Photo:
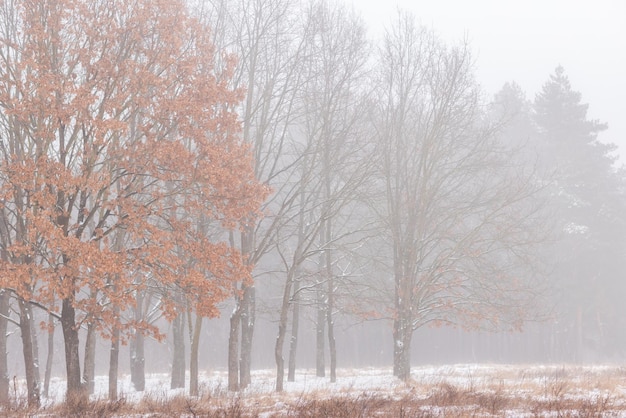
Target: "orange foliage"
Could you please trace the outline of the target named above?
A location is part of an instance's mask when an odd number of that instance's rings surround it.
[[[119,310],[123,312],[132,302],[133,292],[145,285],[138,277],[150,278],[165,288],[183,289],[201,315],[216,316],[216,304],[228,296],[234,282],[247,279],[251,273],[238,252],[206,234],[209,223],[232,229],[253,219],[268,191],[254,179],[249,148],[238,138],[240,127],[234,110],[242,95],[228,87],[233,67],[216,68],[209,30],[188,14],[184,2],[177,0],[26,0],[15,3],[16,11],[5,7],[0,38],[0,108],[2,119],[0,123],[0,196],[3,224],[0,232],[4,254],[0,263],[0,286],[14,289],[20,296],[49,305],[55,297],[71,301],[75,308],[104,324],[121,326]],[[172,302],[165,298],[164,312],[172,313]],[[97,292],[98,299],[85,296]]]

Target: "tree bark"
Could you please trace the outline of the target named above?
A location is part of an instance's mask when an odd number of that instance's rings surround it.
[[[230,318],[230,329],[228,345],[228,391],[239,391],[239,328],[241,320],[241,301],[239,297],[236,297],[236,306]]]
[[[83,376],[83,382],[85,386],[85,390],[90,394],[94,394],[95,382],[95,366],[96,344],[96,335],[95,324],[89,322],[87,326],[87,333],[85,343],[84,365]]]
[[[144,337],[143,333],[135,329],[131,338],[129,350],[130,356],[130,363],[131,381],[136,391],[144,391],[145,387],[145,365],[144,342]],[[134,309],[134,317],[135,321],[141,321],[143,318],[143,314],[144,292],[139,289],[136,294],[136,301]]]
[[[239,344],[243,298],[243,294],[238,293],[237,285],[233,287],[234,293],[235,307],[230,317],[230,327],[228,345],[228,391],[239,391],[240,387],[240,377],[239,373],[240,357],[239,359],[240,349]],[[233,232],[230,232],[229,239],[231,247],[235,247],[235,241]]]
[[[334,335],[334,320],[333,316],[334,302],[334,284],[332,258],[332,251],[330,245],[332,238],[332,226],[331,219],[327,219],[321,231],[322,235],[322,244],[325,249],[322,254],[324,270],[324,274],[327,284],[325,299],[324,303],[328,330],[329,357],[330,363],[330,380],[333,384],[336,380],[336,343]],[[328,163],[329,157],[326,151],[325,156],[325,168],[324,173],[325,179],[325,199],[327,202],[331,195],[330,188],[330,183]]]
[[[96,334],[96,330],[94,318],[88,318],[87,327],[87,331],[84,350],[83,379],[82,381],[88,394],[93,394],[95,387],[95,378]],[[95,301],[97,298],[98,290],[92,290],[90,294],[90,298]]]
[[[54,345],[55,323],[54,315],[48,314],[48,329],[47,350],[46,367],[45,371],[44,384],[44,393],[43,393],[46,398],[49,396],[49,391],[51,375],[53,361],[54,359]]]
[[[32,334],[32,326],[33,322],[30,304],[20,297],[18,300],[20,311],[20,321],[19,325],[21,334],[26,381],[29,407],[40,408],[40,389],[37,370],[37,361],[34,356]]]
[[[8,318],[10,313],[10,291],[3,289],[0,292],[0,405],[7,405],[9,401],[9,385],[8,364],[7,341]]]
[[[196,315],[191,344],[190,353],[190,387],[189,392],[190,396],[199,396],[199,383],[198,379],[199,369],[198,364],[199,346],[200,336],[203,318],[199,315]]]
[[[256,290],[254,286],[254,282],[242,284],[241,327],[241,342],[239,366],[239,385],[242,390],[251,384],[251,367],[252,347],[256,316]],[[241,252],[246,264],[250,264],[253,255],[254,227],[248,227],[241,232]]]
[[[336,380],[336,343],[334,335],[334,319],[333,315],[334,301],[334,281],[331,273],[328,278],[328,302],[327,315],[328,337],[329,346],[330,374],[330,382],[335,384]]]
[[[66,365],[67,390],[66,397],[67,400],[78,400],[76,398],[87,397],[87,393],[84,389],[81,380],[79,350],[79,341],[78,332],[75,319],[75,309],[73,306],[73,297],[71,298],[66,298],[62,300],[61,323],[64,339],[64,345]]]
[[[322,289],[322,281],[317,284],[316,300],[317,299],[316,307],[317,311],[316,330],[316,376],[321,377],[325,377],[325,331],[327,312],[325,297],[325,293]]]
[[[404,381],[410,380],[410,350],[412,335],[412,330],[405,318],[399,318],[394,320],[394,332],[393,330],[394,341],[393,372],[395,376]]]
[[[291,270],[287,273],[288,277],[284,287],[278,327],[278,333],[275,346],[275,360],[277,369],[276,386],[276,392],[282,392],[284,388],[284,366],[283,349],[287,326],[289,309],[290,303],[291,289],[293,281],[293,271]]]
[[[252,342],[254,330],[256,309],[255,300],[255,287],[252,285],[249,286],[245,285],[243,292],[243,302],[241,314],[241,340],[240,363],[240,389],[244,389],[251,384],[251,364]]]
[[[321,276],[316,284],[316,305],[317,309],[316,332],[316,375],[319,377],[325,377],[325,328],[327,323],[328,313],[328,306],[327,295],[324,289],[324,279],[328,279],[327,275],[330,270],[330,255],[328,246],[329,242],[328,232],[330,227],[329,220],[324,220],[319,231],[319,248],[321,249],[319,263],[320,269],[319,274]],[[324,194],[323,198],[325,202],[328,202],[328,190],[329,179],[327,170],[328,158],[327,152],[324,152],[324,169],[323,173],[324,181]],[[328,213],[328,204],[324,203],[323,213]]]
[[[299,318],[300,308],[299,299],[300,279],[295,279],[293,287],[294,287],[292,300],[293,304],[290,346],[289,350],[288,369],[288,376],[287,380],[290,382],[295,382],[296,358],[298,341],[299,323]]]
[[[145,390],[145,372],[144,335],[136,330],[130,341],[130,358],[131,379],[134,389],[140,392]]]
[[[110,401],[116,401],[118,398],[118,379],[119,359],[120,337],[120,330],[118,326],[115,326],[112,333],[111,339],[110,358],[108,382],[108,395]]]
[[[173,322],[173,356],[171,376],[171,389],[181,388],[185,388],[185,347],[184,338],[185,334],[184,329],[184,314],[181,308],[179,308],[179,312]]]
[[[28,307],[30,318],[30,326],[31,340],[33,351],[34,371],[36,380],[40,391],[41,391],[41,377],[40,370],[39,349],[37,327],[33,315],[32,306],[29,302]],[[39,397],[41,394],[39,392]]]

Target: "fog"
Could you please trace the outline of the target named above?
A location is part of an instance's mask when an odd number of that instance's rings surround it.
[[[130,374],[135,390],[143,391],[149,373],[168,373],[171,389],[184,388],[198,396],[198,371],[227,371],[227,390],[237,392],[251,385],[251,369],[273,369],[278,393],[303,368],[334,383],[337,369],[388,368],[400,381],[411,381],[411,366],[462,363],[620,363],[626,356],[626,179],[622,165],[626,160],[626,25],[626,4],[618,1],[583,2],[424,2],[244,0],[181,0],[117,11],[106,3],[78,8],[71,2],[48,10],[3,3],[0,25],[0,187],[0,353],[0,403],[8,402],[11,378],[26,382],[29,405],[39,407],[53,376],[66,380],[68,396],[92,393],[96,375],[109,375],[109,398],[117,399],[119,377]]]
[[[620,155],[626,155],[626,124],[622,99],[626,93],[626,29],[623,24],[623,18],[626,14],[626,3],[613,0],[602,0],[592,4],[586,1],[534,0],[519,3],[501,2],[494,0],[482,0],[467,2],[454,0],[415,2],[409,0],[390,2],[352,0],[347,2],[360,12],[373,32],[380,34],[399,8],[411,10],[424,25],[430,26],[445,39],[452,42],[467,37],[476,53],[476,70],[479,81],[490,95],[497,92],[505,82],[514,80],[531,96],[540,89],[545,80],[545,76],[559,64],[566,68],[574,85],[583,93],[585,103],[590,103],[589,116],[607,122],[611,128],[600,136],[599,140],[616,144],[620,147]]]

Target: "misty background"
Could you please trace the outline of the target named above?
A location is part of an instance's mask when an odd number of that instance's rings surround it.
[[[354,0],[346,2],[362,14],[372,33],[380,34],[399,8],[412,11],[421,23],[432,28],[445,39],[452,42],[467,38],[476,54],[476,70],[479,81],[488,94],[494,94],[506,82],[514,80],[529,94],[538,91],[545,80],[545,76],[559,64],[566,68],[573,84],[583,93],[586,102],[591,103],[589,117],[607,122],[611,128],[600,136],[601,141],[617,144],[620,148],[620,155],[626,155],[626,123],[624,119],[625,107],[621,99],[626,93],[626,29],[622,23],[626,12],[626,4],[618,0],[601,0],[592,4],[583,0],[567,1],[553,0],[547,1],[533,0],[521,3],[480,0],[471,3],[455,0],[413,2],[409,0],[387,2]]]
[[[232,296],[218,305],[221,317],[203,320],[198,355],[200,369],[275,368],[278,350],[283,354],[284,368],[316,368],[318,375],[332,374],[334,367],[392,366],[399,377],[409,373],[410,365],[473,362],[573,363],[622,361],[626,355],[626,280],[626,177],[622,167],[626,150],[626,124],[623,100],[626,95],[626,5],[620,1],[580,2],[436,2],[293,2],[277,0],[191,1],[192,9],[211,29],[219,68],[227,66],[227,53],[237,57],[231,88],[246,89],[239,107],[243,140],[251,145],[256,176],[272,192],[260,208],[264,217],[234,232],[212,224],[214,237],[237,247],[253,265],[253,283],[236,284]],[[175,297],[162,290],[135,296],[145,315],[166,337],[163,342],[146,337],[141,360],[146,372],[170,372],[177,361],[185,376],[196,313],[183,302],[173,323],[157,315],[148,318],[161,299]],[[52,341],[44,330],[36,333],[41,365],[48,350],[53,375],[64,376],[63,337],[57,328]],[[8,323],[8,376],[21,376],[24,367],[18,326]],[[107,374],[110,340],[96,338],[96,374]],[[129,373],[137,360],[136,339],[121,347],[120,372]],[[55,321],[40,309],[33,309],[34,323]],[[232,389],[246,386],[245,377],[235,378]],[[85,330],[81,329],[81,354],[84,358]]]

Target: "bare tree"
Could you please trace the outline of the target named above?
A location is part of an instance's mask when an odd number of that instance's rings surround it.
[[[283,261],[285,277],[275,353],[277,368],[277,391],[282,390],[284,367],[282,352],[287,325],[288,309],[294,308],[294,320],[297,325],[297,302],[302,292],[312,288],[316,296],[315,307],[317,311],[317,354],[318,374],[324,374],[324,329],[328,330],[332,381],[335,375],[336,357],[333,322],[334,296],[338,283],[335,279],[335,251],[340,241],[353,231],[340,232],[334,226],[334,222],[355,199],[358,188],[365,182],[368,160],[364,155],[363,148],[367,141],[358,141],[364,137],[361,130],[364,98],[362,85],[367,57],[367,45],[364,27],[360,20],[341,6],[323,1],[309,3],[304,15],[303,32],[306,76],[298,96],[304,109],[301,125],[303,138],[298,203],[290,222],[283,223],[277,243],[277,249]],[[297,345],[297,327],[292,328],[289,376],[293,376],[295,367],[295,349]],[[301,286],[305,278],[310,278],[314,281]],[[305,264],[312,265],[317,262],[316,267],[304,269]]]
[[[369,48],[364,24],[358,16],[338,3],[323,0],[310,2],[306,13],[308,33],[303,34],[306,38],[307,76],[300,95],[304,110],[305,134],[318,155],[316,171],[321,183],[319,194],[320,227],[317,246],[319,258],[315,287],[316,307],[316,370],[318,376],[325,376],[325,329],[328,336],[331,382],[335,379],[336,354],[333,325],[334,295],[337,283],[334,278],[335,251],[338,245],[338,237],[334,222],[341,209],[355,197],[355,192],[367,176],[366,166],[368,159],[364,157],[363,148],[367,141],[363,141],[366,112],[363,112],[365,99],[364,85]],[[295,350],[297,343],[297,331],[292,334],[292,345],[289,375],[293,377],[295,365]]]
[[[417,26],[412,16],[400,12],[398,21],[386,35],[380,54],[377,101],[378,108],[374,117],[379,149],[381,199],[374,207],[380,217],[384,240],[379,245],[387,245],[392,279],[384,279],[381,288],[390,290],[388,311],[393,322],[394,374],[402,379],[409,379],[411,342],[414,330],[428,323],[450,323],[473,327],[485,326],[518,328],[527,316],[526,309],[538,290],[529,281],[532,277],[530,255],[534,244],[540,239],[537,227],[541,224],[540,207],[533,200],[538,188],[531,171],[516,163],[508,149],[498,142],[493,130],[481,123],[482,111],[478,87],[473,78],[471,56],[466,43],[451,48],[444,45],[427,29]]]
[[[300,109],[295,96],[302,77],[302,38],[297,35],[297,10],[294,3],[286,0],[244,0],[232,1],[212,0],[202,10],[215,28],[215,43],[218,47],[235,54],[238,58],[238,65],[233,79],[234,87],[245,89],[245,95],[240,112],[243,124],[243,139],[253,147],[256,178],[273,189],[273,193],[262,208],[265,218],[257,222],[250,222],[238,236],[231,235],[231,243],[239,246],[245,262],[250,266],[255,266],[272,248],[277,230],[294,203],[297,193],[291,178],[301,155],[290,145],[293,141],[292,127]],[[234,290],[235,307],[230,319],[229,355],[228,366],[230,391],[245,388],[250,382],[252,342],[256,315],[256,293],[253,279]],[[257,268],[252,276],[256,277],[264,273]]]

